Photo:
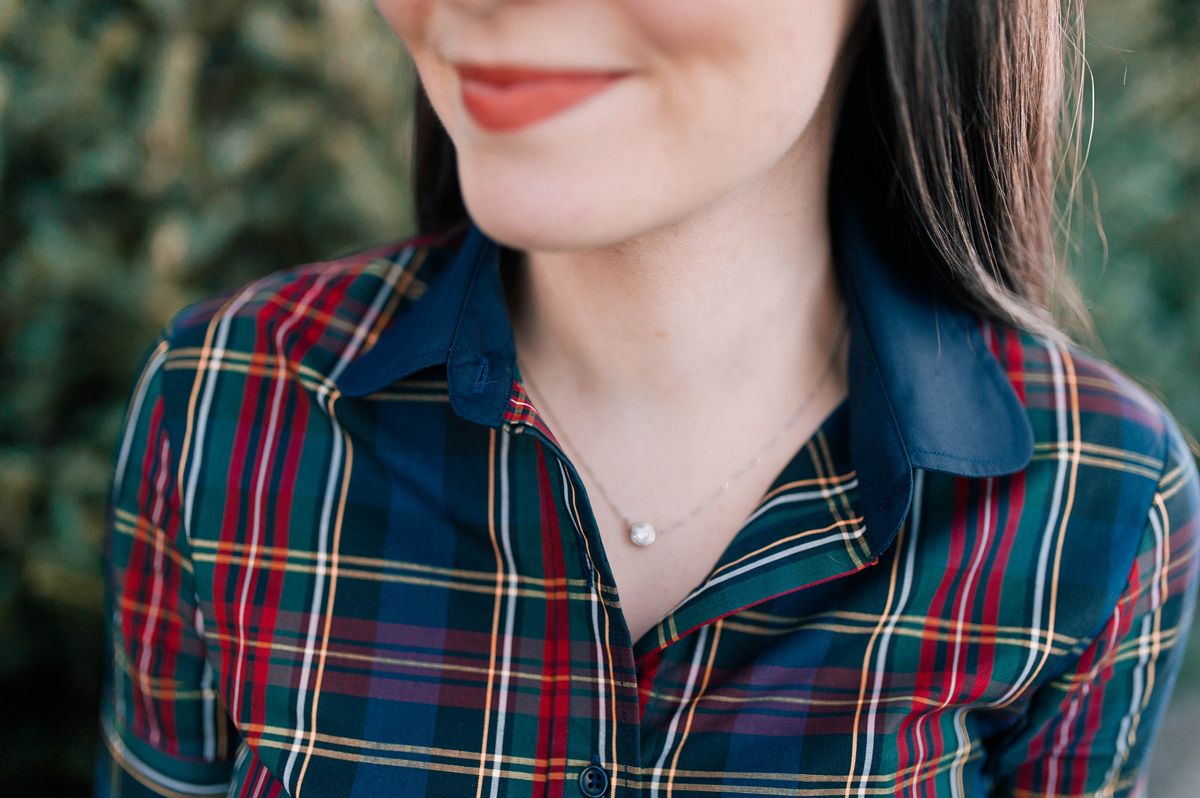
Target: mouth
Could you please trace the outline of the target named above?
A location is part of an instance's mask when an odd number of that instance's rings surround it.
[[[460,77],[462,99],[468,112],[480,127],[490,131],[512,131],[529,126],[565,111],[608,89],[617,82],[629,76],[630,72],[615,72],[572,70],[550,70],[505,66],[457,65],[456,69]]]

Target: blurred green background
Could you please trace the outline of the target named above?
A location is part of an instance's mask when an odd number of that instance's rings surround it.
[[[0,793],[86,795],[89,785],[101,668],[101,543],[111,451],[138,361],[162,324],[187,302],[287,265],[337,256],[411,233],[409,129],[411,70],[402,49],[367,0],[0,0],[0,697]],[[1072,266],[1094,314],[1103,353],[1166,401],[1185,427],[1200,431],[1200,49],[1200,2],[1180,0],[1093,0],[1088,5],[1088,55],[1095,78],[1094,127],[1086,192],[1088,212],[1077,214]],[[1200,636],[1195,634],[1152,772],[1152,796],[1200,796]]]

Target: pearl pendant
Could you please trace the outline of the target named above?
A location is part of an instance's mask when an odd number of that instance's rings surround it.
[[[647,547],[654,543],[658,534],[656,529],[651,524],[645,523],[638,523],[632,525],[629,532],[631,541],[636,545],[642,547]]]

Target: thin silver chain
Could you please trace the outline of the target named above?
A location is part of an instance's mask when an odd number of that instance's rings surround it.
[[[804,413],[832,373],[845,335],[846,326],[844,316],[824,370],[816,384],[782,428],[777,431],[764,448],[689,512],[672,524],[654,527],[657,534],[663,534],[690,522],[719,498],[739,479],[761,462],[770,451],[778,444]],[[528,371],[521,368],[522,380],[528,384],[542,401],[541,410],[553,426],[562,443],[576,455],[581,466],[591,478],[606,502],[616,515],[632,530],[636,523],[622,513],[580,451],[570,440],[565,431],[554,415],[546,398]]]

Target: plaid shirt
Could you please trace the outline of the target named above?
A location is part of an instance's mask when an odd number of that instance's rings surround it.
[[[183,311],[153,350],[135,390],[118,454],[108,549],[110,672],[103,708],[97,796],[372,796],[613,796],[1126,795],[1137,789],[1181,656],[1197,585],[1197,471],[1176,427],[1162,408],[1109,366],[1073,349],[979,322],[919,278],[919,254],[850,206],[838,213],[838,260],[851,316],[850,395],[783,471],[704,582],[642,640],[631,640],[580,476],[520,387],[494,246],[476,230],[452,240],[419,239],[354,258],[282,272]]]

